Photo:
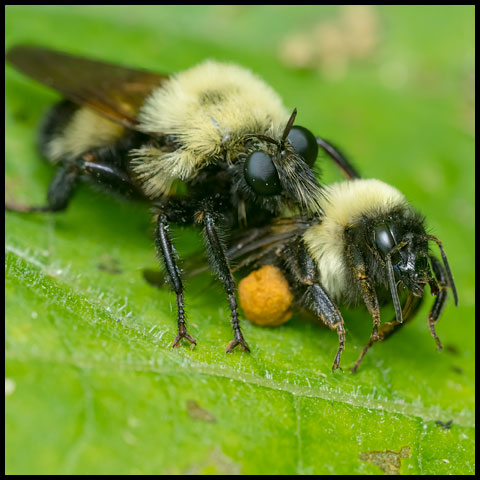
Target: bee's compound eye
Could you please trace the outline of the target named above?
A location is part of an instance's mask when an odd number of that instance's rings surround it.
[[[384,256],[390,252],[395,246],[395,242],[393,238],[387,225],[381,224],[375,228],[374,235],[376,245],[381,252]]]
[[[277,171],[273,162],[270,156],[262,152],[254,152],[246,159],[244,173],[247,182],[258,195],[274,195],[280,193],[281,187]]]
[[[307,129],[301,126],[293,126],[287,138],[295,150],[297,152],[301,155],[305,162],[312,168],[314,164],[318,153],[318,145],[315,136]]]

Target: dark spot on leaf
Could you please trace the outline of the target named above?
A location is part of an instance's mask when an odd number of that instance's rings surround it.
[[[120,274],[124,271],[120,268],[119,264],[120,262],[116,259],[107,254],[104,255],[103,254],[101,258],[102,262],[97,264],[97,268],[100,270],[110,274]]]
[[[436,423],[435,424],[441,427],[445,430],[451,429],[450,428],[453,422],[453,420],[450,420],[444,423],[442,421],[438,420],[434,422]]]
[[[379,467],[385,474],[394,475],[400,475],[401,459],[404,458],[409,458],[411,450],[409,446],[405,446],[398,452],[390,450],[360,452],[359,457],[362,461],[367,461]]]
[[[459,356],[460,352],[457,346],[456,346],[452,344],[448,344],[444,345],[444,350],[449,353],[456,356]]]
[[[456,365],[452,365],[451,368],[455,373],[462,374],[464,373],[464,371],[462,367]]]
[[[207,410],[203,408],[194,400],[187,400],[187,410],[190,417],[195,420],[198,420],[210,423],[217,423],[216,417],[212,413]]]

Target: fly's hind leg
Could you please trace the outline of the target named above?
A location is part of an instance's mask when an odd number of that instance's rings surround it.
[[[47,199],[47,204],[42,206],[30,206],[18,204],[11,202],[5,202],[5,211],[32,212],[58,212],[66,209],[73,195],[77,183],[80,178],[85,179],[126,197],[135,198],[140,198],[141,194],[138,187],[126,172],[121,168],[113,164],[116,155],[123,153],[108,147],[101,147],[85,153],[78,157],[71,159],[65,159],[58,168],[48,188]]]
[[[58,212],[66,209],[74,191],[75,186],[81,173],[81,169],[76,161],[66,162],[59,167],[49,186],[47,196],[47,205],[39,206],[33,206],[23,205],[12,202],[5,202],[5,211],[14,211],[27,213],[34,212]]]
[[[212,202],[207,200],[204,205],[204,209],[196,212],[196,222],[204,224],[204,235],[211,266],[216,276],[221,282],[228,297],[229,305],[231,312],[231,322],[234,333],[234,339],[227,344],[226,352],[231,353],[235,347],[240,346],[244,352],[249,352],[250,348],[244,338],[240,325],[235,294],[236,286],[225,251],[225,247],[219,237],[218,230],[215,224],[214,216],[212,212]]]

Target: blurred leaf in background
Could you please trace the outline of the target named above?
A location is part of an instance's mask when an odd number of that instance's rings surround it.
[[[428,300],[415,320],[387,342],[372,348],[357,375],[348,373],[370,333],[371,320],[363,308],[343,311],[348,333],[342,373],[329,371],[337,346],[336,335],[297,313],[284,327],[264,329],[242,322],[252,353],[223,353],[231,333],[228,307],[220,288],[205,275],[198,286],[187,284],[186,298],[190,331],[198,340],[197,348],[169,348],[175,333],[175,299],[169,291],[157,289],[143,280],[142,269],[156,269],[150,214],[144,206],[118,201],[81,185],[68,211],[54,215],[6,213],[6,473],[11,474],[365,474],[474,474],[474,6],[373,6],[354,11],[345,6],[15,6],[6,8],[6,48],[18,43],[41,45],[160,72],[176,72],[207,58],[237,62],[257,72],[280,93],[289,108],[298,107],[298,123],[335,142],[351,156],[364,177],[376,177],[399,188],[426,216],[431,232],[443,239],[461,298],[458,309],[450,301],[437,328],[445,350],[438,352],[427,328]],[[5,153],[6,197],[31,204],[42,203],[53,169],[36,153],[35,132],[42,113],[59,96],[6,66]],[[202,247],[197,230],[176,228],[175,240],[182,257]],[[321,163],[327,183],[341,178],[326,159]]]

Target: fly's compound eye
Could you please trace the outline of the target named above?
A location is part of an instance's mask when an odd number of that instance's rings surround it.
[[[307,129],[301,126],[294,126],[290,131],[287,138],[296,152],[300,154],[304,161],[312,168],[314,164],[318,153],[318,147],[316,139],[312,133]]]
[[[254,152],[246,159],[244,173],[247,182],[256,193],[260,195],[275,195],[281,193],[281,186],[276,168],[270,156],[262,152]]]

